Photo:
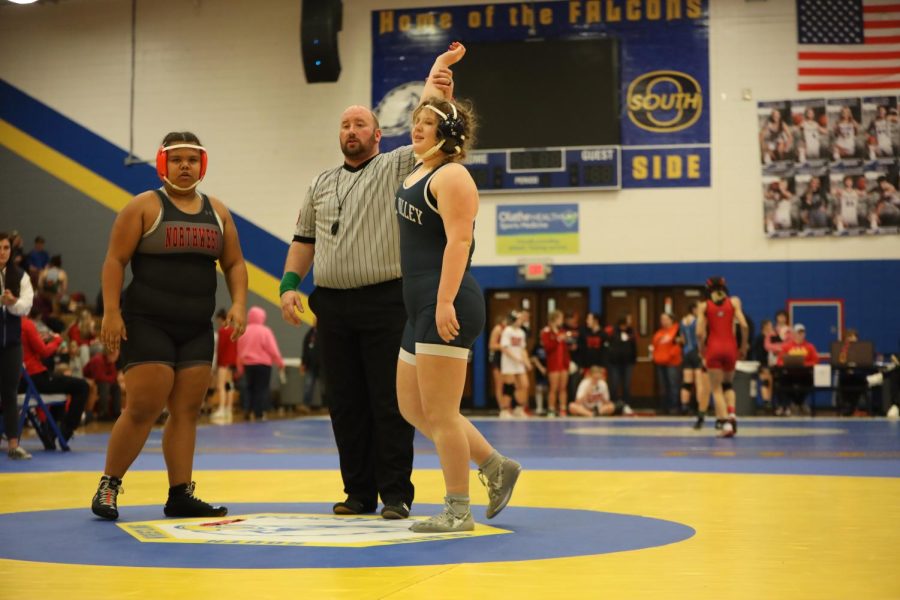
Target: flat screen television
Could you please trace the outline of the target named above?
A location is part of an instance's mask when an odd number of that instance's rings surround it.
[[[455,96],[473,101],[479,122],[476,149],[485,150],[620,145],[619,74],[618,40],[610,38],[591,37],[484,43],[468,43],[466,56],[454,69],[456,83]]]

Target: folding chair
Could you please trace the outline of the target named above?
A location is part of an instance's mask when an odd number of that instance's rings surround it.
[[[45,401],[37,390],[24,365],[22,369],[22,377],[26,384],[26,388],[23,396],[23,402],[19,417],[18,429],[20,438],[26,418],[38,433],[40,429],[40,423],[35,409],[42,410],[52,431],[59,443],[60,447],[63,451],[70,451],[69,446],[50,411],[49,406],[64,404],[67,400],[66,396],[60,394],[51,396]]]

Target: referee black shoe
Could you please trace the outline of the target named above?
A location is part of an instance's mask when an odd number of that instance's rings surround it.
[[[333,513],[339,515],[347,515],[370,514],[375,512],[377,506],[365,504],[356,498],[348,497],[345,501],[336,503],[333,506]]]
[[[116,520],[119,515],[117,507],[117,497],[119,493],[124,493],[124,489],[121,486],[122,480],[116,477],[111,477],[103,474],[100,481],[96,492],[92,502],[92,512],[97,516],[109,520]]]
[[[400,500],[392,500],[394,499],[384,501],[384,505],[381,512],[381,516],[385,519],[391,520],[406,519],[409,517],[410,511],[408,504]]]
[[[188,484],[181,484],[170,487],[168,499],[164,508],[164,514],[168,517],[192,518],[197,517],[221,517],[227,515],[227,508],[223,506],[214,506],[207,503],[194,496],[195,481]]]

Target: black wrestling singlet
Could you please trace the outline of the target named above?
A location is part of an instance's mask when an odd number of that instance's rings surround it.
[[[396,194],[396,209],[398,217],[400,241],[401,269],[404,277],[429,273],[440,273],[447,241],[443,220],[438,211],[437,200],[428,188],[430,182],[442,165],[409,187],[401,185]],[[465,270],[469,270],[475,245],[473,238]]]
[[[196,214],[186,213],[177,208],[162,191],[156,190],[161,206],[160,218],[142,238],[131,260],[133,279],[125,291],[123,306],[123,316],[161,318],[173,321],[193,322],[210,321],[215,309],[215,294],[217,285],[216,262],[223,250],[222,225],[207,196],[202,195],[202,209]]]

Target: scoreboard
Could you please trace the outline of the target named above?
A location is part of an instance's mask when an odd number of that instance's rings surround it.
[[[580,147],[491,150],[476,150],[469,153],[465,163],[481,193],[494,193],[532,191],[553,191],[616,190],[621,189],[621,146],[585,146]]]

